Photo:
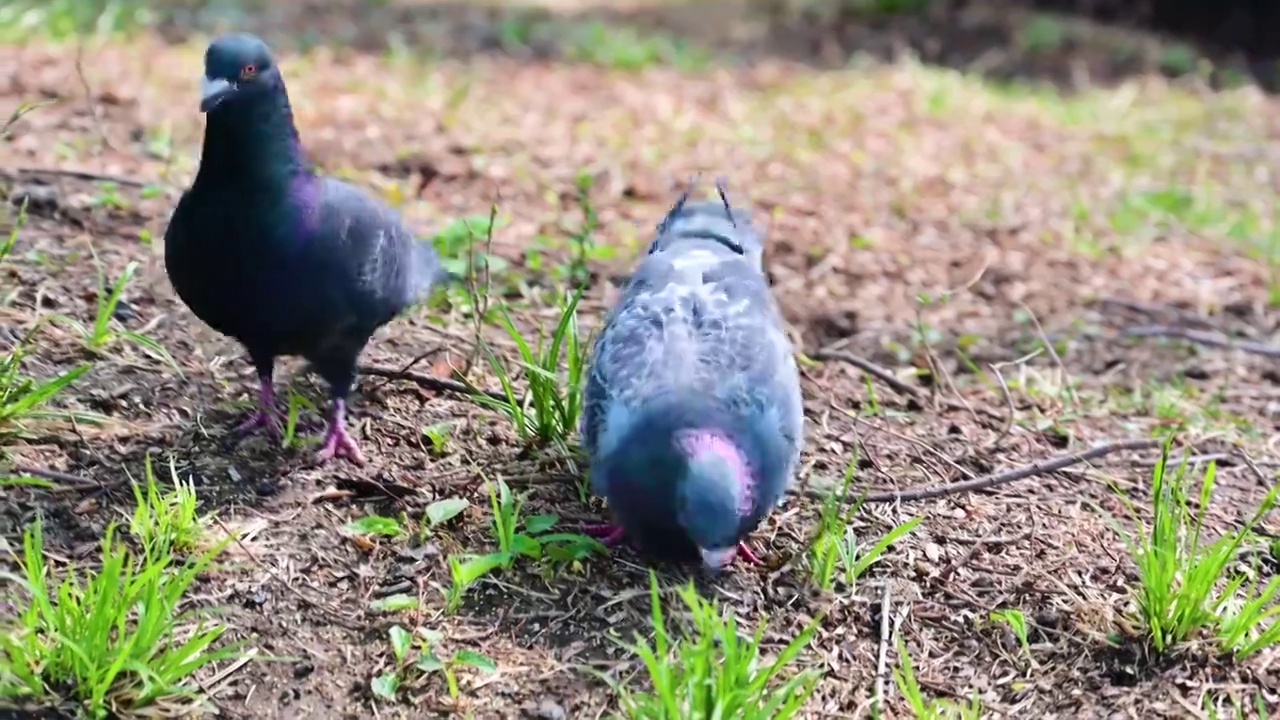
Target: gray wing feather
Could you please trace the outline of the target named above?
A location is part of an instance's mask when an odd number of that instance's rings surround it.
[[[419,240],[404,224],[398,212],[373,198],[367,191],[345,182],[331,178],[324,178],[320,226],[337,230],[329,235],[337,244],[336,250],[344,257],[356,286],[371,298],[395,306],[410,305],[426,296],[441,272],[438,257],[429,242]]]
[[[627,423],[648,404],[663,397],[697,392],[733,412],[760,418],[785,437],[793,451],[788,461],[789,477],[803,441],[803,420],[798,375],[790,343],[782,329],[781,318],[762,274],[742,257],[712,243],[686,243],[650,254],[636,271],[594,348],[582,426],[583,445],[592,455],[609,452],[625,432]]]

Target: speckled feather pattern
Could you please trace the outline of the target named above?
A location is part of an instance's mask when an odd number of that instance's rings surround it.
[[[721,203],[692,203],[663,228],[629,282],[593,348],[581,433],[584,448],[592,458],[592,483],[597,493],[608,496],[614,479],[597,472],[627,439],[643,418],[673,404],[697,402],[723,416],[733,418],[751,436],[732,438],[742,455],[739,464],[748,469],[748,531],[774,506],[791,482],[803,442],[803,416],[798,370],[778,312],[761,268],[762,244],[747,221],[726,222]],[[729,236],[733,243],[716,242],[714,236]],[[735,244],[744,250],[740,254],[729,246]]]

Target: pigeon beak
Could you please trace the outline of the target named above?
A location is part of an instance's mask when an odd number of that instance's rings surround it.
[[[705,569],[714,574],[719,573],[735,558],[737,547],[727,547],[729,548],[713,549],[700,548],[700,553]]]
[[[206,76],[201,76],[201,97],[200,110],[203,114],[213,110],[237,90],[237,86],[224,78],[211,79]]]

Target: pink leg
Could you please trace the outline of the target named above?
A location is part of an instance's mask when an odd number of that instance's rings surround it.
[[[583,531],[586,535],[598,538],[602,543],[608,547],[616,546],[624,540],[625,530],[621,526],[611,525],[602,525],[598,526],[587,526]]]
[[[764,565],[763,561],[757,556],[745,542],[740,542],[737,547],[737,550],[741,557],[748,563],[754,565]]]
[[[341,399],[336,399],[333,404],[328,427],[325,434],[321,448],[317,454],[318,461],[322,464],[336,457],[342,457],[356,465],[364,465],[366,461],[358,445],[345,428],[345,401]]]
[[[255,414],[236,428],[236,432],[241,435],[250,434],[261,428],[265,428],[266,432],[274,437],[281,437],[283,433],[280,421],[275,409],[276,398],[272,382],[269,377],[259,377],[259,408]]]

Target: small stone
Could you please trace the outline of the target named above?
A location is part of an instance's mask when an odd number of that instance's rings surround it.
[[[548,698],[544,698],[539,703],[532,717],[537,718],[537,720],[565,720],[567,714],[564,708],[558,703]]]
[[[941,555],[941,550],[939,546],[932,542],[928,542],[923,546],[924,553],[929,560],[935,563],[939,562]]]
[[[38,184],[28,184],[14,187],[9,197],[10,204],[16,207],[21,207],[25,202],[28,212],[39,215],[47,215],[58,209],[60,202],[57,190],[53,186]]]

